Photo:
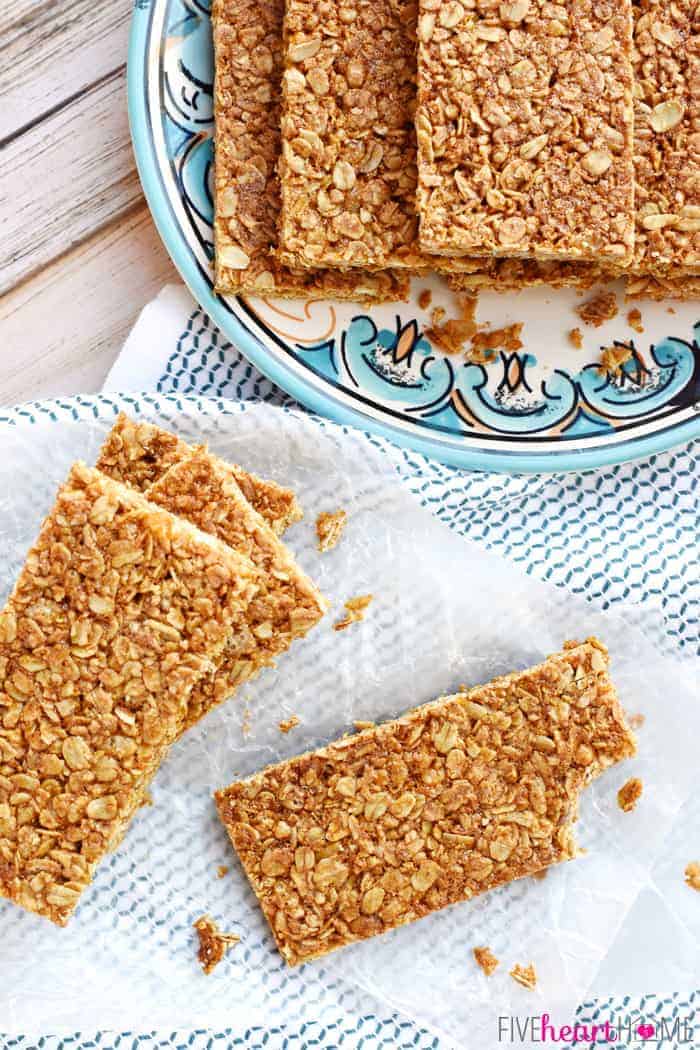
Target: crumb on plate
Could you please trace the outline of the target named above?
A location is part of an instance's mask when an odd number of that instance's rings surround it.
[[[510,975],[516,983],[529,990],[534,990],[537,984],[537,977],[534,965],[531,963],[526,967],[516,964],[510,972]]]
[[[645,722],[645,717],[642,713],[637,713],[632,715],[628,719],[628,723],[631,729],[635,731],[642,728]]]
[[[278,727],[281,733],[288,734],[289,732],[300,724],[300,720],[295,714],[288,719],[279,722]]]
[[[323,512],[318,515],[316,522],[316,531],[318,539],[318,550],[322,553],[333,549],[338,543],[345,529],[347,522],[347,514],[343,509],[332,513],[328,512]]]
[[[632,348],[628,346],[616,345],[602,350],[598,371],[601,375],[607,374],[612,375],[620,374],[625,363],[631,359],[633,355]]]
[[[362,621],[364,618],[364,612],[373,600],[373,595],[369,594],[352,598],[345,602],[346,615],[332,627],[336,631],[341,631],[348,627],[353,623]]]
[[[229,871],[229,867],[226,865],[219,865],[217,868],[217,878],[221,879],[227,875]]]
[[[694,861],[688,864],[685,870],[685,880],[688,887],[700,892],[700,862]]]
[[[240,937],[234,934],[225,934],[220,931],[215,921],[209,915],[203,915],[193,925],[199,937],[198,959],[205,974],[209,975],[222,960],[228,949],[240,941]]]
[[[634,810],[638,801],[642,795],[643,789],[642,781],[638,778],[630,778],[620,789],[617,794],[618,807],[624,812],[630,812]]]
[[[532,877],[537,880],[542,881],[547,877],[548,873],[548,868],[543,868],[533,873]]]
[[[568,335],[569,341],[575,349],[581,349],[583,345],[583,336],[580,328],[576,327],[569,331]]]
[[[432,300],[432,294],[431,290],[426,288],[421,291],[418,300],[418,304],[421,310],[426,310],[430,307]]]
[[[477,964],[487,976],[491,976],[499,965],[499,961],[492,952],[489,947],[475,947],[472,951]]]
[[[446,310],[442,307],[435,307],[431,312],[431,324],[434,326],[439,326],[442,322],[446,315]]]
[[[636,308],[632,308],[627,315],[627,320],[630,327],[640,334],[644,332],[644,328],[642,322],[642,316],[640,310]]]
[[[575,308],[576,312],[584,323],[594,327],[598,327],[617,316],[618,312],[617,300],[613,291],[602,291]]]

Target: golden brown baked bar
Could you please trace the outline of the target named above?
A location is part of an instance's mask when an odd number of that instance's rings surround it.
[[[218,810],[284,957],[293,966],[350,943],[383,932],[576,855],[573,831],[580,788],[605,768],[633,754],[635,746],[609,677],[607,651],[594,639],[554,655],[536,668],[503,677],[464,693],[428,704],[393,722],[346,737],[320,750],[276,765],[216,793]]]
[[[292,270],[276,259],[277,224],[280,207],[280,190],[277,166],[281,150],[280,127],[280,105],[284,0],[214,0],[212,10],[216,63],[214,103],[216,133],[215,178],[215,244],[216,290],[221,293],[245,293],[307,299],[330,298],[374,302],[407,299],[409,281],[390,272],[370,274],[357,272]]]
[[[198,448],[168,470],[164,476],[147,490],[147,499],[191,522],[202,530],[215,536],[251,561],[258,571],[257,592],[239,618],[232,640],[216,670],[200,679],[190,694],[185,728],[192,725],[217,704],[230,697],[241,684],[275,661],[296,639],[305,635],[322,617],[328,604],[313,583],[302,571],[282,542],[242,495],[231,468],[202,448]]]
[[[631,0],[614,0],[602,5],[592,0],[569,0],[557,5],[544,0],[478,0],[468,5],[455,0],[420,0],[417,132],[418,142],[420,241],[425,251],[446,255],[524,255],[542,259],[585,260],[623,265],[631,258],[634,235],[634,182],[632,141]]]
[[[0,618],[0,895],[64,926],[103,856],[119,843],[166,751],[182,726],[189,694],[197,680],[215,666],[237,620],[254,593],[255,571],[248,560],[95,470],[76,464],[60,490]]]
[[[416,63],[415,42],[417,8],[415,0],[287,0],[285,23],[285,64],[282,125],[283,150],[281,166],[282,208],[280,243],[284,260],[299,266],[409,267],[415,269],[433,265],[418,249],[416,202],[416,148],[414,124]]]
[[[636,274],[629,277],[626,282],[626,298],[632,300],[645,298],[662,301],[667,299],[676,300],[690,300],[700,298],[700,275],[694,276],[689,274],[676,276],[646,275]]]
[[[109,476],[142,492],[161,478],[171,466],[190,455],[192,449],[175,435],[149,423],[136,423],[121,412],[100,450],[97,467]],[[279,536],[289,527],[303,517],[302,511],[293,492],[272,481],[262,479],[234,464],[230,468],[240,489],[248,501]]]
[[[449,275],[446,282],[454,292],[472,294],[482,291],[511,292],[542,285],[558,288],[565,287],[589,288],[601,281],[615,278],[594,263],[550,261],[540,261],[532,259],[513,259],[509,258],[471,259],[471,271]]]

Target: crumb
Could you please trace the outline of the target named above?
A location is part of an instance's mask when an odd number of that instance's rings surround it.
[[[623,365],[632,358],[633,354],[631,347],[625,346],[615,346],[602,349],[598,372],[602,375],[615,375],[621,373]]]
[[[675,315],[676,311],[675,310],[672,306],[668,306],[670,307],[667,307],[667,313],[671,315]]]
[[[635,730],[635,731],[642,728],[645,722],[645,716],[640,713],[631,715],[628,719],[628,723],[631,729]]]
[[[435,325],[425,330],[426,337],[435,345],[448,354],[456,354],[464,351],[464,345],[477,331],[476,323],[471,321],[450,319],[442,324]]]
[[[323,553],[332,549],[337,545],[344,531],[347,521],[347,513],[343,510],[339,510],[333,513],[323,512],[318,515],[316,522],[316,531],[318,539],[318,550]]]
[[[529,990],[534,990],[537,984],[537,978],[534,966],[531,962],[526,968],[518,964],[510,971],[510,976],[520,985]]]
[[[251,713],[247,703],[244,708],[241,729],[243,736],[246,737],[250,734],[252,726]]]
[[[700,892],[700,862],[694,861],[688,864],[685,870],[685,880],[688,887]]]
[[[614,292],[602,291],[576,308],[576,312],[585,324],[598,327],[607,321],[613,319],[618,313],[617,301]]]
[[[153,798],[151,792],[145,792],[142,798],[140,805],[142,807],[148,807],[153,805]]]
[[[364,617],[364,612],[373,600],[373,595],[366,595],[350,599],[345,602],[345,608],[347,612],[343,619],[334,624],[333,630],[338,631],[343,630],[355,622],[363,621]]]
[[[568,334],[569,341],[574,348],[581,349],[583,345],[583,339],[581,329],[577,327],[570,330]]]
[[[628,312],[627,317],[628,324],[638,333],[644,333],[644,328],[642,324],[642,315],[638,308],[633,308]]]
[[[431,313],[431,324],[434,326],[439,326],[446,316],[446,312],[444,308],[440,307],[435,307]]]
[[[221,879],[227,875],[229,871],[229,867],[226,865],[219,865],[217,868],[217,878]]]
[[[354,728],[358,731],[369,729],[375,727],[376,723],[371,721],[358,720],[354,722]]]
[[[426,310],[430,307],[432,300],[432,292],[428,289],[423,289],[420,293],[418,300],[418,304],[421,310]]]
[[[473,949],[473,954],[476,962],[486,976],[491,976],[498,966],[499,961],[488,947],[477,947]]]
[[[541,881],[545,879],[548,875],[548,871],[547,867],[533,873],[532,878],[537,879],[535,880]]]
[[[487,354],[491,356],[496,349],[502,348],[509,352],[514,352],[522,348],[523,344],[520,337],[522,332],[523,323],[516,323],[490,331],[479,330],[472,338],[472,346],[469,353],[469,359],[477,363],[485,363],[484,359]]]
[[[197,932],[199,940],[198,959],[205,974],[209,975],[221,961],[229,948],[241,941],[239,936],[232,934],[224,934],[220,932],[216,923],[209,915],[203,915],[193,925]]]
[[[295,714],[288,719],[278,724],[279,730],[285,735],[300,724],[300,720]]]
[[[624,812],[630,812],[635,809],[637,802],[642,795],[643,787],[642,781],[638,778],[631,778],[621,787],[617,794],[618,806]]]

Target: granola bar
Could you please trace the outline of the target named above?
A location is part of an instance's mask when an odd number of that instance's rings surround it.
[[[428,704],[397,720],[342,739],[320,750],[276,765],[216,793],[218,810],[285,959],[291,965],[307,961],[346,944],[378,934],[548,866],[577,856],[573,830],[580,789],[603,769],[633,754],[635,746],[608,674],[607,651],[592,638],[582,645],[572,645],[533,669],[499,678],[484,686]]]
[[[671,4],[657,0],[634,0],[635,152],[637,224],[633,269],[636,273],[666,278],[680,278],[700,271],[700,130],[697,102],[698,91],[697,6],[692,0],[678,0]],[[680,283],[681,298],[690,290],[697,297],[697,285]]]
[[[632,137],[631,0],[613,0],[606,4],[582,0],[554,4],[544,0],[476,0],[468,6],[456,0],[420,0],[417,132],[418,142],[420,242],[425,251],[446,255],[520,255],[552,260],[586,260],[623,265],[631,258],[634,238],[634,182]]]
[[[258,571],[258,591],[246,609],[241,612],[234,636],[215,672],[205,676],[197,683],[189,697],[186,726],[191,726],[214,706],[231,696],[240,684],[274,662],[296,639],[305,635],[322,617],[328,604],[310,579],[302,572],[285,546],[243,496],[230,467],[203,448],[198,448],[168,470],[164,476],[147,490],[148,499],[191,522],[204,531],[213,535],[250,560]]]
[[[162,477],[170,467],[188,457],[193,450],[175,435],[149,423],[136,423],[121,412],[102,446],[96,466],[113,479],[129,485],[143,492]],[[293,492],[272,481],[262,479],[234,464],[230,468],[241,491],[248,501],[278,535],[303,517],[302,511]]]
[[[214,240],[215,244],[216,290],[222,293],[245,293],[309,299],[329,297],[371,302],[407,299],[408,281],[389,272],[370,274],[358,272],[292,270],[276,260],[277,220],[280,208],[280,190],[277,166],[281,150],[280,127],[280,107],[284,0],[214,0],[212,11],[216,64],[214,106],[216,131]]]
[[[416,62],[415,52],[417,6],[415,0],[340,0],[288,0],[286,5],[282,127],[283,149],[281,166],[282,204],[280,239],[283,260],[298,266],[429,268],[435,263],[420,252],[417,239],[416,186],[416,146],[414,125]]]
[[[253,595],[255,571],[246,559],[95,470],[76,464],[60,490],[0,618],[0,895],[63,926],[67,922],[102,857],[119,843],[143,798],[146,787],[183,723],[188,696],[195,682],[216,664],[238,617]]]

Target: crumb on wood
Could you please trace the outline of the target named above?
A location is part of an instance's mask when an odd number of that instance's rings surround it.
[[[569,331],[568,335],[569,341],[574,348],[581,349],[583,345],[583,336],[580,328],[576,327]]]
[[[489,947],[475,947],[472,951],[477,964],[487,976],[491,976],[495,971],[499,964],[499,960],[492,952]]]
[[[332,513],[328,512],[323,512],[318,515],[316,522],[316,531],[318,539],[318,550],[322,553],[333,549],[339,541],[347,524],[347,514],[343,509]]]
[[[354,727],[357,731],[361,731],[373,728],[377,725],[374,721],[357,720],[354,723]]]
[[[644,333],[644,328],[642,322],[642,316],[640,310],[637,308],[632,308],[627,315],[627,319],[629,326],[638,333]]]
[[[228,949],[240,941],[238,935],[222,933],[213,919],[207,915],[203,915],[193,925],[197,932],[199,940],[198,959],[205,974],[209,975],[222,960]]]
[[[686,866],[685,873],[685,880],[688,887],[700,892],[700,862],[696,861],[692,861]]]
[[[516,964],[510,972],[510,975],[516,983],[529,990],[534,990],[537,984],[537,977],[534,965],[531,963],[526,967]]]
[[[613,375],[620,374],[624,365],[633,357],[633,352],[631,347],[622,345],[616,345],[602,350],[598,371],[600,375]]]
[[[643,790],[643,786],[642,781],[638,778],[631,778],[618,790],[617,799],[619,808],[624,812],[630,812],[634,810],[638,801],[642,794]]]
[[[617,316],[618,312],[617,300],[615,294],[610,291],[602,291],[576,308],[576,312],[584,323],[594,327],[598,327]]]
[[[369,594],[352,598],[345,602],[346,615],[333,626],[334,631],[341,631],[348,627],[353,623],[362,621],[364,618],[364,612],[373,600],[373,595]]]
[[[645,722],[645,716],[639,712],[628,717],[628,723],[631,729],[635,731],[642,728]]]
[[[300,724],[300,720],[295,714],[286,720],[280,721],[278,725],[279,730],[284,734],[288,734],[292,730]]]
[[[229,867],[226,865],[219,865],[217,868],[217,878],[222,879],[227,875],[229,871]]]
[[[426,310],[430,307],[432,300],[432,294],[431,290],[426,288],[419,293],[418,304],[421,310]]]

